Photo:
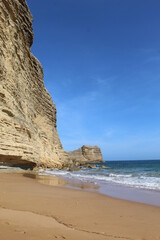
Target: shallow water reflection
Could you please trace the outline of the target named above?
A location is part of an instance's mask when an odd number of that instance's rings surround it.
[[[52,177],[48,176],[38,176],[37,178],[38,182],[46,185],[55,186],[63,186],[67,185],[67,181],[63,179],[56,176],[50,176]]]
[[[56,176],[47,176],[39,175],[35,173],[27,173],[23,174],[24,177],[33,178],[31,179],[36,179],[39,183],[51,186],[63,186],[67,185],[67,181],[64,179],[60,178]]]
[[[51,175],[53,176],[39,175],[36,173],[24,173],[23,176],[26,177],[34,179],[38,181],[39,183],[51,186],[65,186],[65,187],[77,189],[91,191],[95,191],[99,189],[99,186],[92,182],[85,182],[80,180],[74,179],[70,179],[64,178],[57,176]]]

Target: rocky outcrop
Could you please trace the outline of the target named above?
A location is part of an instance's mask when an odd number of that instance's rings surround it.
[[[45,88],[43,80],[43,70],[41,65],[37,59],[32,54],[30,48],[33,42],[33,38],[32,23],[33,19],[25,0],[1,0],[0,3],[0,161],[6,163],[6,162],[14,165],[19,164],[43,165],[51,167],[63,167],[68,161],[68,155],[63,149],[57,132],[56,123],[56,109],[55,105],[52,101],[51,97]]]
[[[88,163],[94,163],[103,162],[103,157],[101,151],[101,149],[97,146],[89,146],[83,145],[82,147],[74,151],[68,152],[70,159],[74,162],[76,162],[82,164],[82,165]]]

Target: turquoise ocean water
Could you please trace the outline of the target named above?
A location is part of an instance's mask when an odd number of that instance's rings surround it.
[[[47,176],[58,176],[66,179],[68,183],[68,187],[82,189],[84,189],[85,184],[85,191],[95,191],[100,193],[106,195],[117,198],[139,202],[153,205],[160,206],[160,160],[152,160],[144,161],[107,161],[100,164],[96,164],[96,167],[92,169],[83,168],[79,171],[69,172],[71,171],[55,170],[50,169],[42,170],[44,169],[39,170],[38,175]],[[13,172],[13,170],[19,171],[21,169],[4,166],[0,166],[0,172]],[[86,186],[90,186],[88,185],[92,186],[92,190],[90,187],[87,190]]]
[[[83,181],[87,181],[92,182],[96,184],[114,183],[115,184],[126,186],[134,188],[153,190],[160,191],[160,160],[149,160],[145,161],[107,161],[101,164],[97,164],[95,169],[90,169],[84,168],[77,172],[77,171],[73,172],[65,171],[48,170],[42,171],[42,174],[49,175],[58,175],[72,179],[72,178]],[[102,166],[104,166],[107,168],[102,168]]]
[[[71,179],[78,179],[76,180],[91,182],[95,184],[100,184],[111,183],[123,186],[126,186],[134,188],[153,190],[160,191],[160,160],[147,160],[142,161],[107,161],[100,164],[96,164],[96,168],[91,169],[83,168],[79,171],[72,172],[60,170],[62,171],[48,169],[46,170],[41,170],[40,173],[42,175],[56,175]],[[8,168],[1,166],[0,171],[1,172]],[[7,167],[11,170],[14,168]]]

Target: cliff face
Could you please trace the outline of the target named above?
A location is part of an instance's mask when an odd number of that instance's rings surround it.
[[[49,94],[44,86],[43,77],[43,70],[39,62],[32,54],[30,48],[33,42],[32,17],[25,0],[1,0],[0,3],[0,161],[16,164],[30,163],[52,167],[60,167],[68,161],[68,155],[63,149],[56,128],[56,108]]]
[[[82,147],[74,151],[68,152],[70,158],[73,162],[86,163],[103,162],[103,158],[100,148],[96,146],[89,146],[83,145]]]

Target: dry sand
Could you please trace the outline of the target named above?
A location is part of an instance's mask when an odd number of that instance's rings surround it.
[[[50,186],[46,184],[42,184],[34,179],[23,177],[22,174],[0,174],[0,240],[52,240],[56,239],[79,240],[101,240],[105,239],[110,240],[120,239],[125,240],[160,240],[160,207],[151,206],[112,198],[95,193],[68,189],[62,186],[60,187]]]

